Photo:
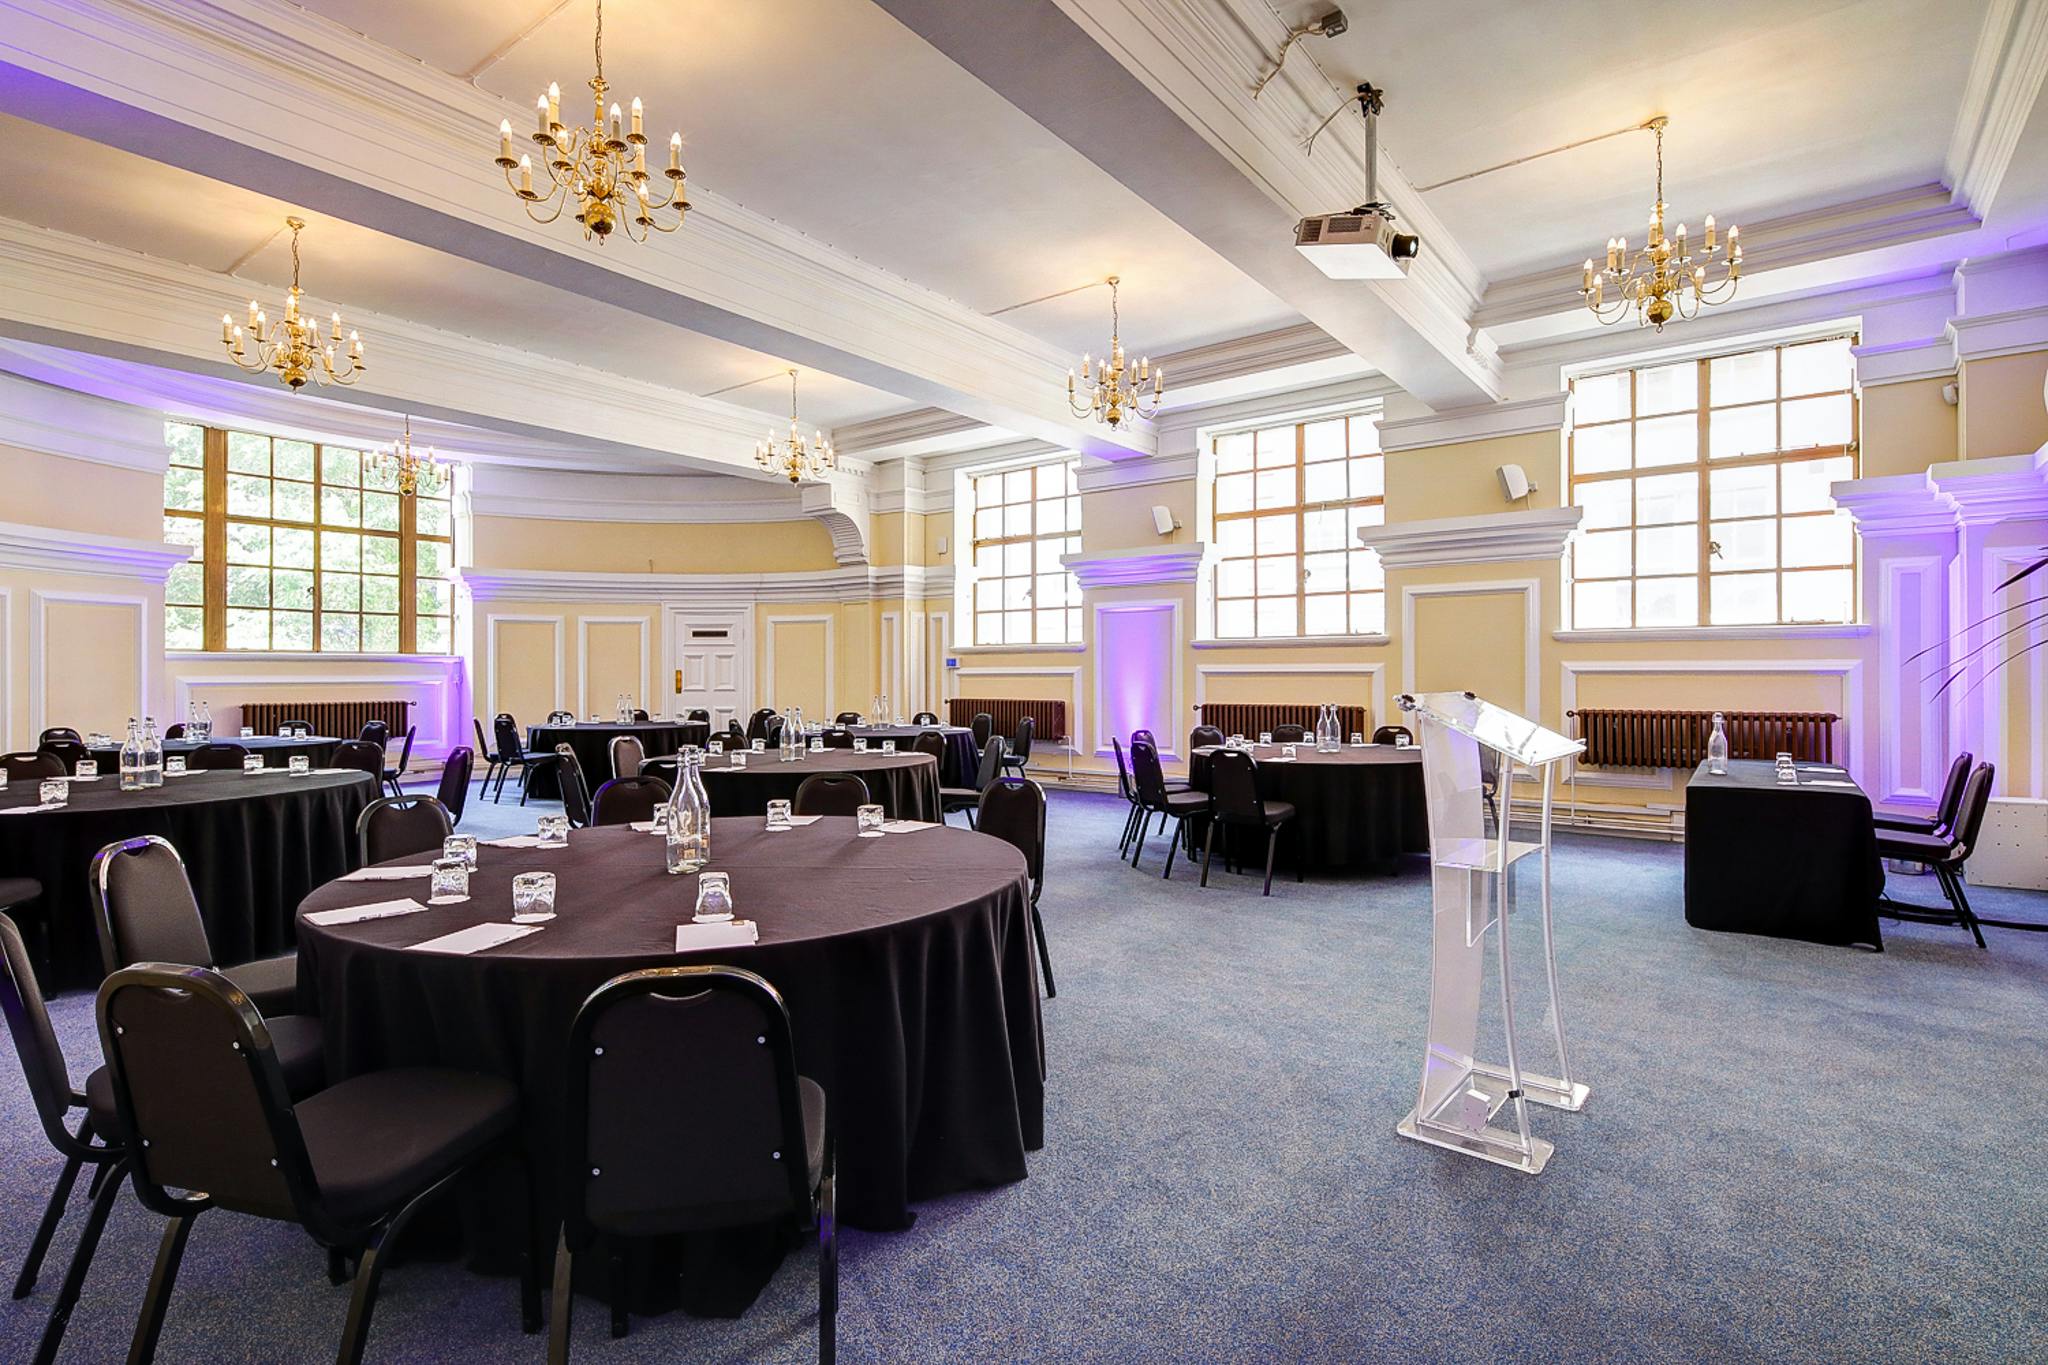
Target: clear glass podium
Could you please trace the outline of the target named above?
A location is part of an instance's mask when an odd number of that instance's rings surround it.
[[[1551,916],[1551,828],[1555,764],[1582,751],[1585,745],[1467,693],[1441,692],[1400,696],[1397,703],[1417,721],[1429,822],[1433,902],[1432,967],[1427,1043],[1417,1107],[1396,1126],[1401,1135],[1533,1174],[1542,1171],[1554,1147],[1529,1131],[1528,1102],[1574,1111],[1584,1108],[1589,1087],[1571,1080],[1557,987]],[[1553,1077],[1526,1072],[1518,1049],[1509,926],[1516,903],[1517,869],[1539,869],[1542,940],[1558,1075]],[[1488,935],[1498,943],[1499,1021],[1505,1065],[1481,1061],[1478,1054]],[[1516,839],[1511,808],[1516,771],[1526,771],[1541,781],[1541,824]],[[1503,1109],[1511,1110],[1512,1126],[1496,1125]]]

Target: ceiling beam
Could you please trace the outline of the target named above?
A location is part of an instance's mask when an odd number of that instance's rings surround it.
[[[1307,155],[1303,140],[1343,97],[1307,60],[1290,63],[1255,102],[1250,90],[1285,36],[1285,25],[1268,5],[1247,0],[1008,0],[996,5],[962,5],[953,0],[877,0],[881,7],[1408,392],[1432,406],[1465,406],[1499,397],[1498,360],[1468,321],[1484,282],[1383,153],[1378,172],[1383,197],[1393,202],[1404,224],[1423,233],[1423,253],[1404,281],[1331,281],[1293,249],[1293,230],[1300,217],[1349,208],[1365,197],[1364,130],[1356,115],[1339,115]]]
[[[1982,218],[1988,218],[2016,148],[2048,78],[2048,0],[1993,0],[1986,12],[1946,160],[1945,173],[1958,201]]]
[[[492,163],[501,117],[524,131],[533,114],[281,0],[0,0],[0,110],[566,291],[1062,446],[1109,459],[1150,455],[1157,443],[1146,425],[1115,432],[1069,411],[1063,382],[1068,361],[1055,347],[693,185],[690,224],[671,242],[603,247],[585,243],[572,223],[532,224]]]

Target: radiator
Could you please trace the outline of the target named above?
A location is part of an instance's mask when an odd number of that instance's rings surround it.
[[[1300,725],[1312,738],[1320,709],[1317,704],[1290,704],[1210,702],[1195,707],[1201,723],[1213,726],[1228,736],[1238,734],[1253,737],[1284,724]],[[1370,737],[1370,710],[1362,705],[1338,705],[1341,727],[1346,738],[1355,732]]]
[[[993,733],[1009,738],[1015,735],[1020,721],[1028,716],[1033,718],[1035,742],[1062,743],[1069,738],[1066,701],[1053,700],[968,697],[956,697],[947,701],[949,724],[969,726],[977,713],[987,712],[993,720]]]
[[[315,735],[346,739],[356,738],[365,725],[373,721],[384,721],[392,737],[402,736],[410,724],[409,709],[413,703],[404,700],[348,701],[300,701],[244,702],[240,704],[240,723],[261,735],[273,734],[286,722],[303,721],[310,724]]]
[[[1578,735],[1587,745],[1579,762],[1601,768],[1692,768],[1705,758],[1713,711],[1628,709],[1582,709],[1567,713],[1577,720]],[[1769,760],[1782,751],[1804,761],[1833,762],[1835,713],[1723,712],[1732,758]]]

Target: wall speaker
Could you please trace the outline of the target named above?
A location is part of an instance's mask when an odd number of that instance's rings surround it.
[[[1536,487],[1530,481],[1522,467],[1516,464],[1505,464],[1497,468],[1497,475],[1505,498],[1511,502],[1519,501],[1527,496]]]
[[[1156,531],[1161,536],[1168,536],[1180,527],[1180,523],[1174,518],[1169,508],[1163,505],[1154,505],[1151,509]]]

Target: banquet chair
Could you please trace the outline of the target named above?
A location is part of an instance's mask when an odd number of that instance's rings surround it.
[[[1307,737],[1307,727],[1291,723],[1283,723],[1274,726],[1271,732],[1274,744],[1297,743],[1303,742]]]
[[[33,1293],[53,1236],[68,1207],[78,1174],[86,1164],[94,1167],[91,1207],[35,1356],[38,1365],[53,1360],[83,1286],[114,1198],[121,1185],[126,1155],[105,1066],[93,1071],[82,1089],[72,1086],[69,1070],[17,925],[0,913],[0,1011],[5,1014],[30,1097],[47,1140],[64,1162],[13,1284],[12,1297],[18,1301]]]
[[[375,744],[380,749],[387,748],[390,736],[389,727],[386,722],[373,720],[365,724],[359,732],[358,739],[364,742]]]
[[[911,719],[911,724],[921,726],[935,726],[940,724],[939,716],[929,710],[917,712]]]
[[[745,730],[741,727],[736,718],[728,721],[728,726],[723,738],[728,748],[746,748],[748,743],[748,737]]]
[[[455,746],[449,753],[444,761],[437,791],[439,801],[448,811],[452,824],[459,825],[464,809],[473,770],[474,751],[467,746]]]
[[[200,771],[240,771],[250,751],[241,745],[222,741],[212,741],[191,751],[187,756],[187,768]]]
[[[1267,840],[1263,896],[1270,896],[1275,854],[1280,830],[1296,815],[1292,803],[1260,798],[1257,787],[1257,765],[1251,756],[1241,750],[1223,750],[1211,755],[1210,781],[1211,827],[1205,842],[1200,885],[1206,887],[1216,843],[1226,838],[1229,827],[1250,825],[1264,830]],[[1297,858],[1297,881],[1303,880],[1301,860]]]
[[[356,819],[355,828],[360,866],[368,866],[407,856],[440,850],[443,841],[453,832],[453,822],[445,806],[436,798],[416,795],[377,798],[366,806]]]
[[[687,712],[686,721],[693,722],[709,723],[712,719],[710,711],[705,708],[692,708]]]
[[[789,1014],[776,988],[754,973],[727,966],[697,965],[647,969],[616,976],[592,993],[579,1010],[569,1035],[560,1189],[563,1207],[555,1254],[549,1350],[549,1365],[565,1365],[569,1358],[576,1258],[590,1252],[597,1240],[676,1235],[765,1223],[816,1229],[819,1254],[819,1359],[828,1365],[836,1359],[837,1271],[834,1138],[823,1089],[798,1073]],[[615,1242],[609,1259],[612,1337],[628,1332],[623,1256]]]
[[[415,725],[408,727],[404,734],[400,756],[395,765],[383,766],[381,770],[381,782],[390,789],[393,796],[404,795],[400,781],[407,768],[417,729]]]
[[[638,723],[642,724],[651,722],[651,717],[649,712],[643,708],[631,708],[630,717],[633,723]]]
[[[653,820],[656,809],[670,801],[673,790],[669,784],[652,775],[634,775],[614,778],[602,783],[591,799],[591,825],[596,826],[614,826]]]
[[[1915,922],[1960,925],[1969,929],[1980,949],[1987,948],[1979,920],[1968,901],[1964,883],[1965,866],[1979,838],[1996,774],[1995,764],[1979,763],[1967,780],[1953,831],[1947,833],[1929,834],[1879,829],[1876,841],[1880,858],[1917,863],[1932,871],[1948,901],[1948,910],[1892,900],[1888,894],[1880,896],[1880,913]]]
[[[1011,747],[1004,759],[1004,766],[1012,775],[1021,777],[1028,761],[1035,732],[1035,717],[1025,716],[1019,722],[1011,742]]]
[[[83,735],[74,728],[66,726],[57,726],[44,729],[38,739],[39,746],[58,740],[65,740],[83,744]]]
[[[196,1218],[216,1208],[300,1226],[330,1252],[331,1268],[356,1258],[352,1292],[337,1358],[346,1365],[361,1362],[388,1250],[422,1207],[488,1158],[504,1153],[526,1164],[517,1144],[518,1091],[502,1078],[442,1067],[412,1067],[362,1073],[295,1104],[275,1044],[275,1028],[230,980],[206,968],[149,963],[120,970],[99,987],[96,1012],[121,1131],[149,1135],[131,1154],[130,1177],[143,1206],[169,1219],[131,1342],[129,1362],[152,1361],[186,1244]],[[530,1244],[521,1260],[522,1323],[528,1332],[541,1329],[539,1291]]]
[[[1204,724],[1195,726],[1190,733],[1189,745],[1190,751],[1204,747],[1219,747],[1224,744],[1226,738],[1219,727]]]
[[[0,756],[0,768],[6,771],[9,781],[35,781],[45,778],[65,777],[67,772],[62,760],[51,754],[38,751],[8,753]]]
[[[1112,735],[1112,744],[1117,766],[1119,793],[1130,804],[1120,837],[1119,852],[1121,856],[1127,855],[1131,841],[1136,837],[1139,820],[1149,818],[1140,805],[1126,762],[1121,740]]]
[[[486,763],[486,771],[483,777],[480,792],[488,791],[494,778],[499,777],[499,770],[504,761],[500,753],[493,748],[483,729],[480,719],[472,715],[472,723],[477,743],[474,753],[482,755]]]
[[[936,730],[924,730],[915,737],[909,747],[914,751],[930,754],[942,770],[945,764],[947,745],[944,735]]]
[[[975,745],[978,750],[986,747],[993,735],[993,716],[987,712],[979,712],[973,716],[970,727]]]
[[[842,711],[835,716],[834,725],[844,726],[857,725],[862,722],[862,713],[850,711]],[[879,716],[876,723],[881,723]]]
[[[646,759],[645,747],[637,737],[630,735],[616,735],[610,741],[608,747],[611,770],[613,778],[624,778],[638,775]]]
[[[358,740],[349,740],[337,744],[328,766],[339,769],[357,769],[380,781],[383,768],[383,751],[373,744]]]
[[[986,747],[982,750],[974,787],[940,787],[942,822],[947,815],[957,811],[967,813],[970,828],[974,827],[982,795],[1000,777],[1007,748],[1006,742],[999,736],[991,736]]]
[[[662,782],[673,790],[679,781],[682,761],[681,753],[650,758],[643,761],[637,776],[655,778]]]
[[[1193,844],[1186,839],[1188,818],[1204,815],[1209,810],[1210,796],[1189,790],[1171,790],[1167,787],[1154,741],[1133,735],[1130,756],[1139,802],[1144,811],[1173,817],[1176,822],[1162,878],[1170,877],[1174,853],[1178,847],[1185,845],[1193,857]],[[1131,857],[1132,866],[1136,868],[1141,860],[1149,819],[1140,822],[1136,846]]]
[[[186,732],[186,726],[182,721],[167,726],[163,733],[162,738],[166,740],[182,739]]]
[[[748,742],[756,739],[769,740],[768,724],[778,716],[774,709],[765,707],[757,710],[751,717],[746,728],[745,735]]]
[[[818,773],[805,778],[796,791],[792,805],[792,814],[800,815],[855,816],[860,806],[872,803],[866,782],[855,773]]]
[[[0,876],[0,911],[13,915],[22,915],[26,912],[38,915],[37,934],[40,950],[36,956],[48,967],[50,961],[47,907],[39,905],[45,890],[39,881],[26,877]]]
[[[43,741],[37,750],[54,758],[62,765],[65,775],[75,773],[79,761],[89,758],[92,754],[81,741],[62,738]]]
[[[994,782],[982,793],[975,827],[980,833],[1008,842],[1024,855],[1031,884],[1030,905],[1032,924],[1048,998],[1057,996],[1044,927],[1038,904],[1043,885],[1046,838],[1047,803],[1043,787],[1030,779],[1006,777]]]
[[[1960,810],[1963,792],[1974,758],[1972,752],[1964,751],[1953,760],[1933,817],[1875,814],[1873,824],[1880,831],[1898,831],[1932,835],[1952,830]]]
[[[555,746],[556,770],[565,814],[573,827],[582,828],[590,825],[590,791],[579,760],[569,744],[564,742]]]
[[[825,749],[853,750],[855,738],[850,731],[842,727],[834,726],[823,730],[820,738]]]
[[[499,713],[494,719],[494,732],[497,739],[500,769],[493,801],[501,799],[503,785],[513,768],[519,768],[521,776],[520,804],[525,806],[533,774],[554,764],[555,759],[553,754],[529,754],[525,751],[516,719],[511,713]]]
[[[1415,741],[1412,733],[1406,726],[1392,725],[1383,725],[1376,728],[1373,733],[1371,742],[1375,745],[1412,745]]]

